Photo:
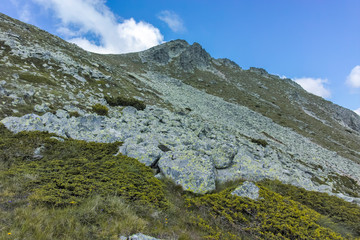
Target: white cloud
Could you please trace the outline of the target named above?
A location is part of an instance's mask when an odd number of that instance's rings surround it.
[[[358,65],[354,67],[347,78],[347,79],[346,83],[352,87],[356,88],[360,88],[360,65]]]
[[[172,11],[164,10],[158,14],[158,18],[166,23],[173,32],[180,33],[185,31],[186,29],[184,25],[183,21],[176,13]]]
[[[105,4],[104,0],[32,0],[48,9],[51,9],[60,20],[61,24],[57,31],[67,37],[69,41],[75,43],[86,50],[101,53],[124,53],[144,50],[159,44],[163,42],[163,37],[159,30],[152,25],[143,21],[137,22],[132,18],[118,22],[115,15],[111,11]],[[91,35],[93,39],[86,37]],[[99,44],[94,43],[96,40]]]
[[[357,109],[353,111],[359,115],[360,115],[360,108]]]
[[[318,96],[325,98],[329,98],[331,95],[331,94],[330,90],[325,87],[325,84],[329,82],[328,81],[327,79],[316,78],[318,79],[312,78],[298,78],[293,80],[297,83],[307,91]]]
[[[18,15],[19,20],[23,21],[24,22],[30,23],[32,19],[31,17],[32,15],[30,10],[30,6],[29,4],[19,0],[10,0],[10,2],[14,7],[15,8]]]

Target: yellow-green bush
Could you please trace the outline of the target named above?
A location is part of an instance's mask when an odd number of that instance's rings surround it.
[[[147,107],[146,106],[143,101],[138,100],[134,98],[129,98],[121,96],[114,97],[106,96],[105,95],[105,99],[110,106],[132,106],[136,108],[138,110],[143,110]]]
[[[263,147],[266,147],[268,144],[269,143],[265,140],[261,139],[251,139],[251,142],[255,143]]]
[[[26,81],[31,83],[44,84],[55,85],[55,83],[51,81],[51,80],[46,77],[40,75],[36,75],[29,73],[21,73],[20,75],[19,73],[19,78]]]
[[[284,184],[279,181],[265,180],[260,183],[271,190],[300,203],[307,206],[323,215],[328,217],[335,223],[341,224],[345,228],[345,232],[352,234],[355,236],[360,236],[360,207],[355,204],[347,202],[337,197],[328,195],[327,193],[323,193],[312,191],[307,191],[304,189],[293,186],[288,184]]]
[[[36,206],[26,205],[19,207],[12,211],[5,212],[0,209],[1,221],[3,222],[0,226],[0,239],[31,239],[42,240],[55,239],[59,240],[78,239],[118,239],[120,234],[126,236],[143,231],[146,227],[147,221],[139,217],[136,213],[123,199],[114,196],[102,197],[98,195],[85,200],[83,203],[63,208],[49,208],[42,206]]]
[[[101,143],[96,143],[74,140],[66,140],[62,142],[49,138],[43,133],[29,133],[23,132],[10,137],[10,141],[2,138],[6,142],[13,142],[20,139],[20,141],[31,142],[28,138],[36,140],[36,144],[22,147],[18,144],[20,148],[18,153],[10,151],[11,156],[7,156],[6,153],[2,153],[7,159],[11,159],[14,164],[10,165],[9,169],[3,171],[2,175],[9,179],[15,178],[22,181],[25,188],[32,193],[29,197],[31,201],[38,203],[44,203],[51,206],[63,206],[81,202],[85,198],[95,194],[120,196],[130,201],[136,201],[142,204],[156,206],[154,207],[166,208],[168,203],[165,199],[163,189],[163,184],[153,176],[152,170],[136,160],[122,155],[114,156],[118,149],[119,143],[113,143],[109,144]],[[40,159],[33,157],[33,152],[40,144],[43,148],[42,154],[44,157]],[[7,147],[0,144],[0,147]]]
[[[71,111],[73,112],[69,112],[69,116],[72,117],[80,117],[80,114],[76,111]]]
[[[96,104],[92,106],[92,111],[97,114],[102,116],[106,116],[108,114],[108,110],[110,110],[105,106],[100,104]]]
[[[208,225],[209,231],[218,234],[209,236],[209,239],[225,239],[225,234],[232,234],[225,229],[232,229],[234,235],[234,230],[245,231],[253,236],[253,238],[264,239],[343,239],[340,235],[332,231],[317,224],[317,220],[322,216],[313,210],[303,205],[284,197],[261,186],[260,189],[260,199],[256,201],[246,198],[238,197],[231,194],[232,188],[220,192],[190,199],[188,199],[188,209],[203,208],[204,212],[208,212],[212,218],[217,219],[221,222],[220,229],[222,228],[222,232],[217,230],[215,226]],[[200,225],[205,225],[200,220]]]

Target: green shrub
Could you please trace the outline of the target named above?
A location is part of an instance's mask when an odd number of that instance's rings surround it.
[[[228,232],[228,229],[236,229],[239,231],[244,231],[253,236],[252,239],[343,239],[340,235],[327,228],[320,226],[317,222],[321,217],[321,215],[307,207],[289,199],[285,198],[280,195],[260,186],[260,199],[256,201],[246,198],[238,197],[231,194],[233,188],[228,189],[221,192],[193,198],[188,200],[188,207],[190,210],[203,209],[203,215],[198,216],[197,223],[210,233],[209,239],[237,239],[235,233]],[[202,221],[209,214],[216,222],[216,220],[221,224],[215,225],[209,224],[209,221]]]
[[[268,180],[264,180],[260,183],[271,190],[300,203],[307,206],[321,214],[330,218],[331,221],[342,225],[346,228],[352,230],[347,232],[356,236],[360,236],[360,207],[355,204],[347,202],[337,197],[328,195],[327,193],[323,193],[312,191],[306,191],[305,189],[296,187],[288,184],[284,184],[279,181]]]
[[[143,232],[147,225],[147,221],[139,217],[133,209],[121,198],[114,196],[102,197],[98,195],[85,200],[83,203],[73,205],[66,208],[49,208],[42,206],[34,206],[28,205],[22,206],[11,212],[2,212],[0,208],[1,220],[5,220],[0,229],[0,239],[55,239],[59,240],[78,239],[119,239],[119,235],[125,235],[125,236],[139,232]],[[11,236],[7,235],[10,231]]]
[[[22,73],[20,74],[19,75],[20,80],[21,79],[32,83],[43,84],[55,85],[56,84],[49,79],[43,76],[39,75],[35,75],[28,73]]]
[[[108,114],[108,110],[110,110],[105,106],[98,103],[98,104],[93,105],[92,107],[92,111],[97,114],[102,116],[106,116]]]
[[[147,107],[146,106],[143,101],[138,100],[133,98],[129,98],[121,96],[114,97],[106,96],[105,95],[105,99],[110,106],[130,106],[134,107],[138,110],[143,110]]]
[[[36,178],[24,179],[25,187],[33,192],[30,197],[31,202],[45,204],[51,206],[65,206],[81,202],[84,199],[95,194],[120,196],[125,199],[131,202],[136,201],[146,205],[151,205],[159,207],[166,207],[167,203],[164,197],[163,187],[160,181],[153,176],[152,170],[136,160],[122,155],[114,156],[118,149],[119,143],[106,144],[104,143],[88,143],[84,141],[71,140],[67,140],[63,143],[53,139],[47,139],[44,143],[44,154],[47,156],[37,161],[23,161],[4,173],[8,176],[15,176],[20,177],[25,175],[36,176]]]
[[[77,117],[75,118],[80,117],[80,114],[76,111],[71,111],[73,112],[69,112],[69,116],[72,117]]]
[[[265,140],[261,139],[251,139],[251,142],[255,143],[262,146],[262,147],[266,147],[268,144],[269,143]]]

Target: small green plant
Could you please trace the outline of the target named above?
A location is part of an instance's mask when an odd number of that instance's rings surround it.
[[[114,97],[106,96],[105,95],[105,99],[110,106],[130,106],[134,107],[138,110],[143,110],[147,107],[146,106],[143,101],[138,100],[134,98],[129,98],[121,96]]]
[[[32,83],[43,84],[55,85],[56,84],[49,79],[43,76],[39,75],[35,75],[28,73],[21,73],[23,74],[19,74],[19,78],[21,79]]]
[[[69,112],[69,116],[72,117],[80,117],[80,114],[76,111],[71,111],[73,112]]]
[[[269,143],[265,140],[261,139],[251,139],[251,142],[255,143],[262,146],[262,147],[266,147],[268,144]]]
[[[98,103],[98,104],[93,105],[92,107],[92,111],[99,115],[104,116],[105,116],[109,113],[108,112],[109,109],[105,106]]]

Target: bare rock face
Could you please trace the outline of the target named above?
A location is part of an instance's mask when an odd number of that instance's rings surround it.
[[[181,54],[178,63],[183,70],[188,72],[192,71],[196,68],[203,69],[205,69],[210,66],[211,56],[202,48],[200,44],[196,43],[195,43],[189,47],[183,52]]]
[[[202,48],[200,44],[196,43],[189,45],[186,41],[182,40],[176,40],[168,42],[162,45],[156,46],[148,50],[138,53],[143,62],[152,65],[156,64],[161,65],[165,65],[174,62],[175,66],[183,71],[188,72],[192,72],[196,68],[201,69],[205,69],[211,66],[211,56]]]

